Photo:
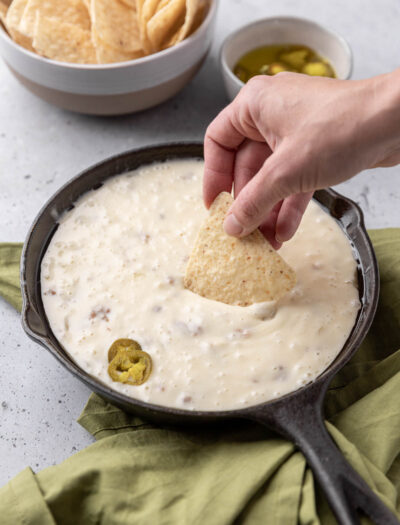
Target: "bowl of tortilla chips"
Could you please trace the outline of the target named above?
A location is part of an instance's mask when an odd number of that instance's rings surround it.
[[[207,54],[211,43],[218,0],[62,0],[0,0],[0,53],[11,71],[24,86],[41,98],[64,109],[82,113],[98,115],[114,115],[131,113],[152,107],[175,95],[197,72]]]

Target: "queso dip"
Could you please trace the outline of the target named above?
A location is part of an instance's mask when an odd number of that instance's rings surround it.
[[[203,166],[202,160],[190,159],[151,164],[108,180],[99,189],[88,192],[61,219],[42,261],[41,282],[43,304],[53,333],[65,349],[80,367],[114,389],[134,398],[161,405],[192,410],[223,410],[241,408],[279,397],[312,381],[328,366],[341,350],[354,324],[360,306],[356,276],[356,264],[349,241],[334,220],[312,200],[295,235],[279,252],[297,274],[297,285],[278,302],[257,303],[247,307],[233,306],[203,298],[184,288],[183,275],[199,228],[206,215],[201,193]],[[108,373],[108,349],[114,341],[121,338],[135,339],[152,358],[153,370],[148,380],[139,387],[112,381]]]

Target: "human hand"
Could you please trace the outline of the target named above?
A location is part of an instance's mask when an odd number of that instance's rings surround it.
[[[359,81],[346,81],[301,75],[292,73],[281,73],[273,77],[265,76],[254,77],[242,89],[234,101],[219,114],[207,129],[204,146],[205,168],[203,189],[205,203],[208,208],[221,191],[230,191],[234,185],[235,200],[224,223],[226,233],[237,236],[245,236],[258,227],[276,249],[294,235],[314,190],[345,181],[364,169],[379,165],[388,166],[400,162],[399,96],[400,92],[400,70],[393,73]]]

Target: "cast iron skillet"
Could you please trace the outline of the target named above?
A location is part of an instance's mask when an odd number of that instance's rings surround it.
[[[274,430],[294,442],[303,453],[322,487],[338,521],[344,525],[359,524],[356,509],[363,511],[379,524],[387,525],[400,523],[347,462],[330,437],[323,422],[323,399],[331,379],[348,361],[358,348],[370,326],[376,310],[379,292],[379,275],[375,255],[364,226],[362,212],[356,204],[330,189],[316,192],[315,198],[330,215],[335,218],[351,242],[358,264],[358,271],[361,309],[354,327],[339,356],[315,381],[279,399],[243,409],[219,412],[189,411],[154,405],[130,398],[113,390],[79,368],[70,358],[52,333],[41,301],[40,264],[49,242],[57,227],[57,219],[61,213],[73,207],[73,203],[86,191],[99,188],[106,178],[132,170],[144,164],[174,158],[203,157],[203,146],[198,143],[177,143],[137,149],[115,156],[86,170],[69,182],[56,193],[39,213],[29,232],[23,249],[21,271],[21,286],[23,297],[22,323],[25,331],[31,338],[45,347],[73,374],[93,390],[117,406],[146,418],[162,424],[204,423],[236,418],[243,418],[256,421]]]

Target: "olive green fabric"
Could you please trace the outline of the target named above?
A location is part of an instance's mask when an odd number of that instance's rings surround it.
[[[217,525],[232,524],[311,525],[336,523],[323,496],[302,456],[291,443],[260,427],[247,423],[226,426],[222,429],[206,427],[193,430],[164,429],[147,423],[112,406],[93,393],[79,419],[79,423],[95,436],[97,442],[58,465],[35,474],[28,468],[0,490],[0,521],[2,525],[15,524],[121,525],[130,524]],[[334,379],[328,392],[325,407],[329,432],[348,460],[389,507],[400,515],[400,229],[370,231],[381,270],[381,295],[377,314],[373,326],[358,353]],[[0,246],[0,291],[14,306],[19,306],[17,263],[21,247],[8,245],[3,250]]]
[[[0,295],[15,308],[20,311],[22,307],[22,300],[20,291],[19,276],[20,259],[21,257],[22,247],[21,243],[0,243]]]

